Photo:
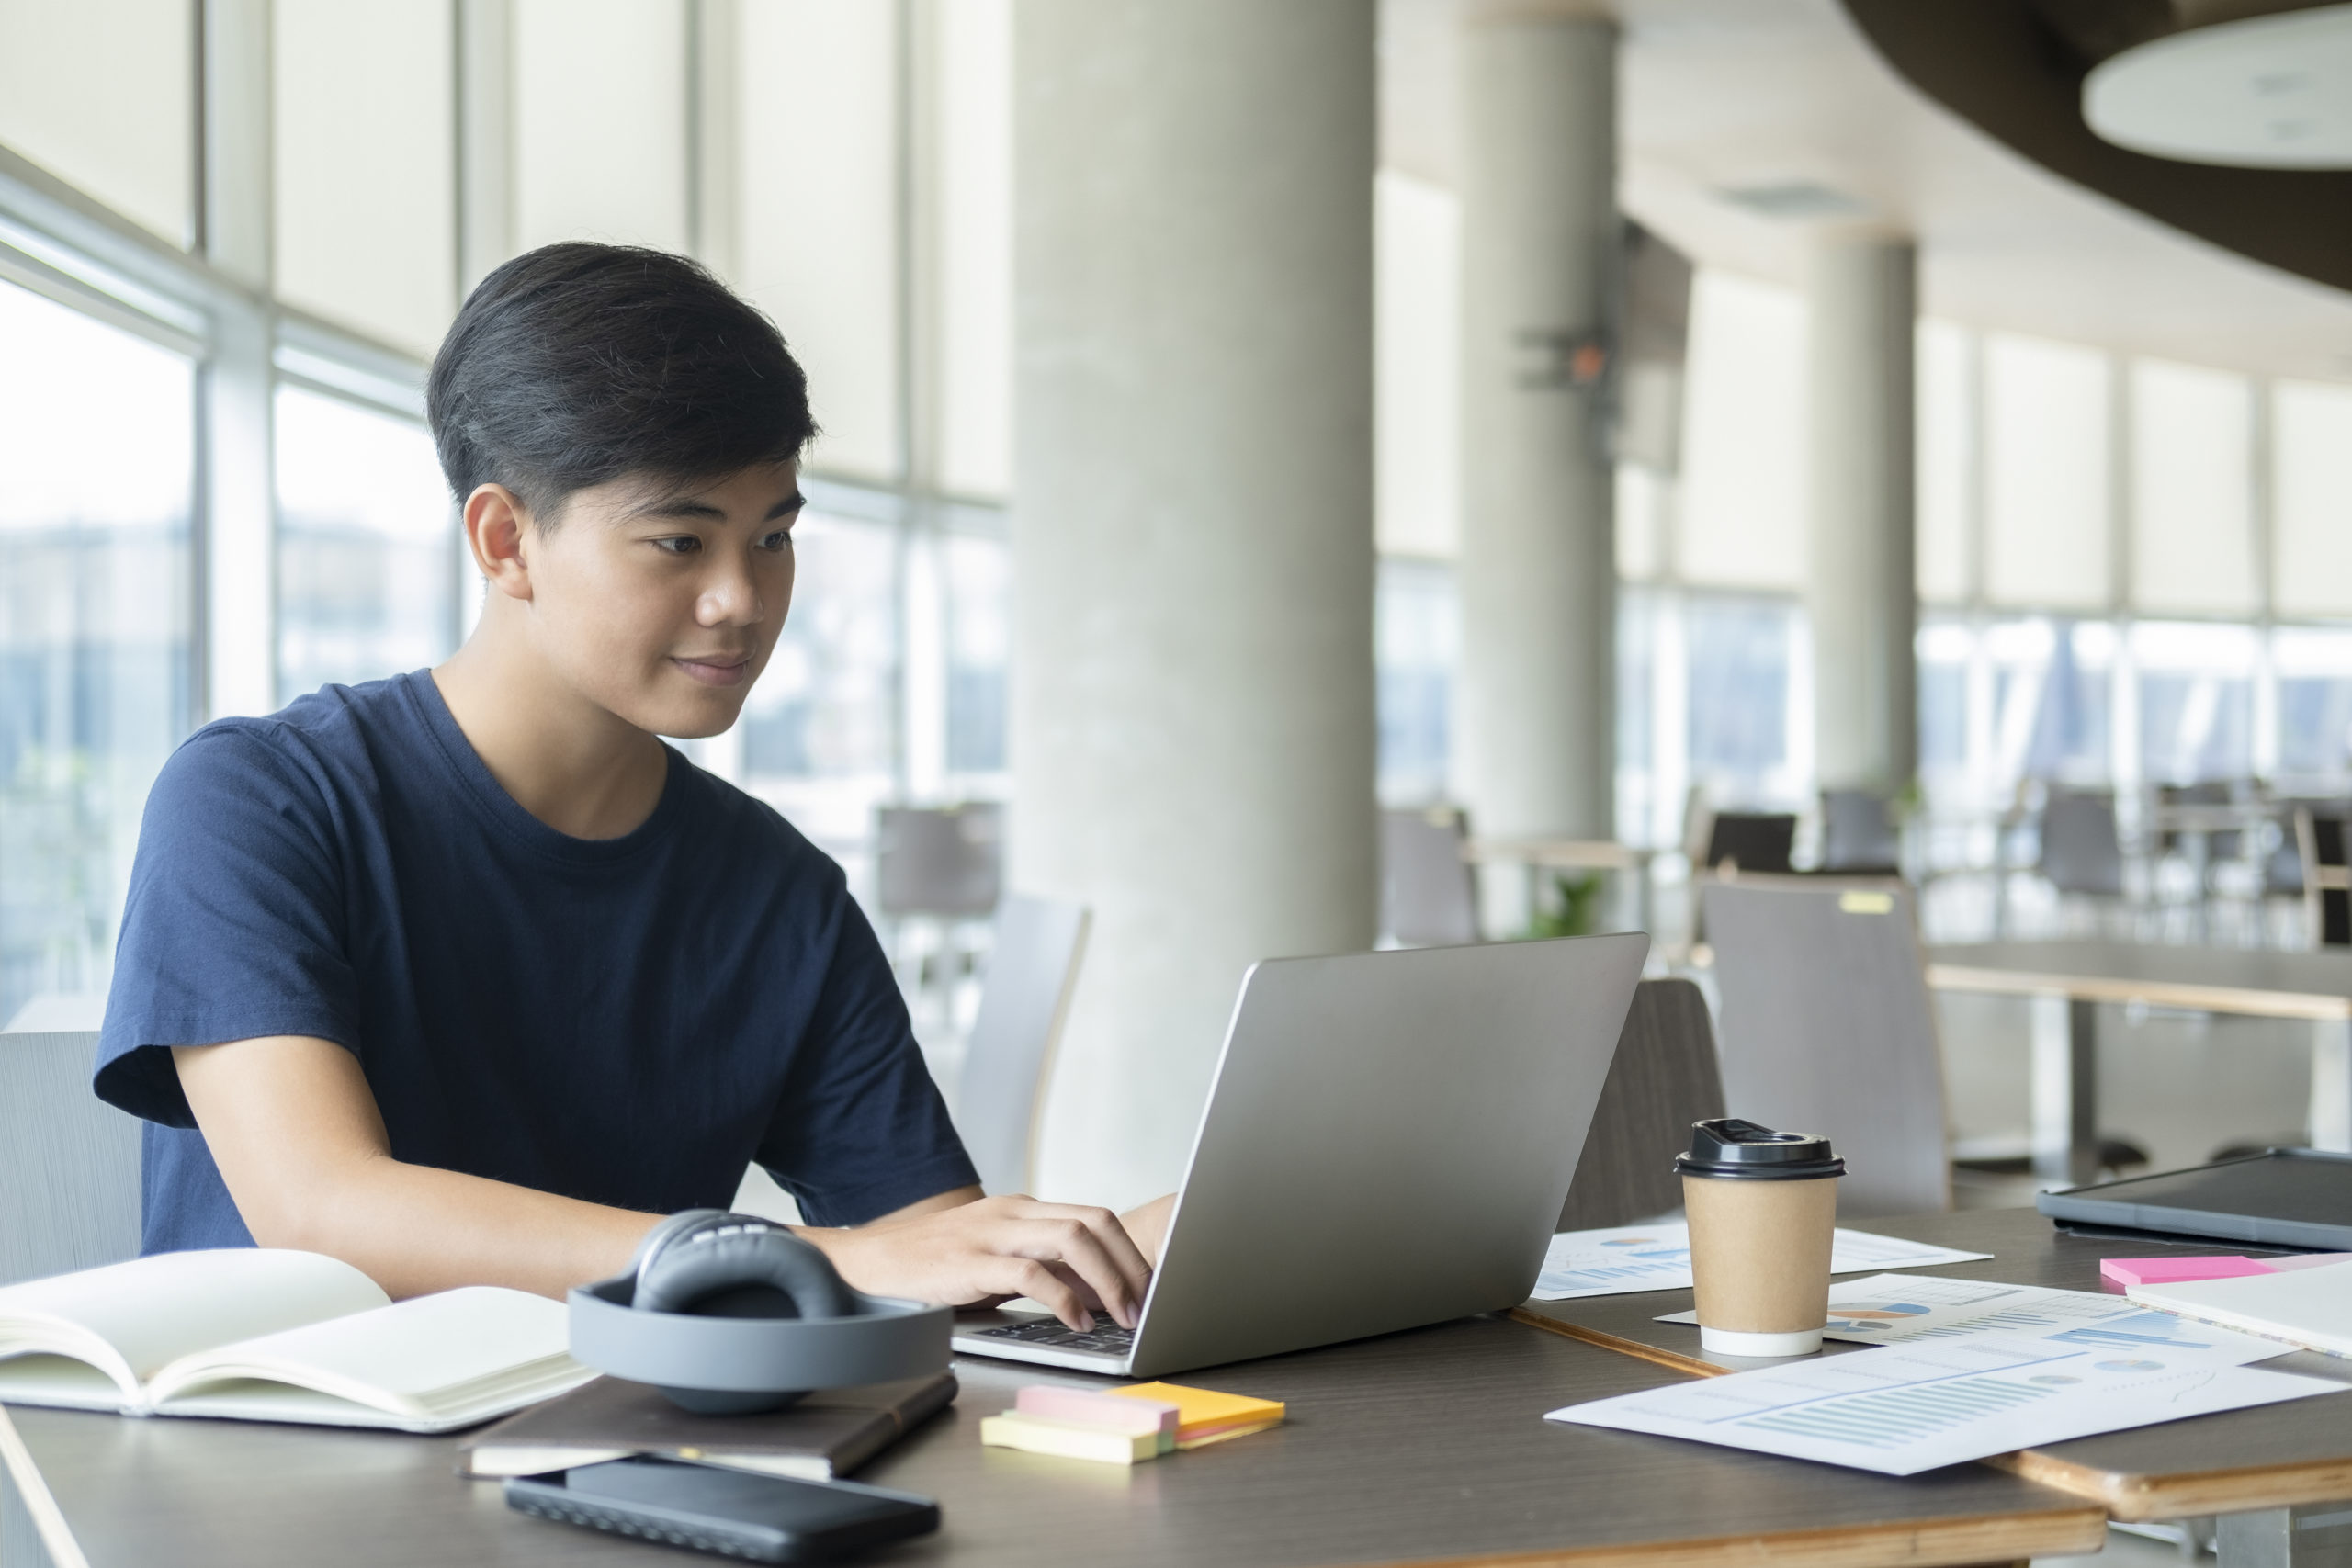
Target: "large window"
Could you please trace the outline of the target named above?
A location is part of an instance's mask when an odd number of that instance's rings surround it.
[[[290,385],[277,391],[277,569],[280,699],[287,701],[330,682],[355,683],[435,663],[450,653],[456,641],[458,569],[454,510],[428,436],[418,424]]]
[[[0,1020],[40,996],[102,990],[147,790],[164,758],[188,730],[191,718],[189,521],[193,475],[193,366],[188,359],[2,282],[0,288]]]
[[[1377,578],[1375,626],[1378,730],[1378,788],[1383,802],[1398,807],[1446,799],[1451,734],[1451,691],[1459,642],[1459,605],[1453,571],[1445,563],[1393,557],[1381,562]]]

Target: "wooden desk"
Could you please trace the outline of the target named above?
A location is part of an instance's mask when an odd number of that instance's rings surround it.
[[[2136,1521],[2284,1507],[2352,1497],[2352,1395],[2338,1395],[2267,1408],[2219,1414],[2027,1450],[2000,1462],[2012,1472],[2096,1501],[2117,1518]],[[2145,1240],[2098,1240],[2064,1235],[2033,1210],[2003,1210],[1860,1222],[1857,1228],[1994,1255],[1993,1259],[1901,1271],[2097,1292],[2099,1258],[2169,1253],[2177,1249]],[[1512,1314],[1520,1320],[1682,1371],[1711,1375],[1758,1363],[1705,1357],[1696,1325],[1656,1323],[1655,1316],[1690,1309],[1693,1293],[1684,1291],[1529,1303]],[[2264,1365],[2352,1382],[2352,1361],[2298,1352]],[[2177,1248],[2183,1253],[2246,1251],[2240,1246]],[[1868,1348],[1832,1343],[1826,1348],[1838,1353]]]
[[[1026,1382],[1094,1382],[980,1360],[958,1363],[965,1388],[956,1407],[862,1473],[863,1478],[939,1496],[946,1517],[943,1533],[876,1560],[968,1568],[1183,1564],[1239,1568],[1346,1563],[1673,1568],[1781,1563],[1823,1568],[1988,1562],[2098,1550],[2106,1515],[2094,1502],[1977,1465],[1902,1481],[1727,1450],[1544,1422],[1548,1408],[1669,1382],[1682,1374],[1493,1316],[1198,1374],[1202,1384],[1288,1401],[1290,1424],[1268,1433],[1123,1470],[979,1447],[975,1427]],[[17,1407],[6,1413],[91,1568],[260,1568],[331,1561],[338,1568],[437,1562],[684,1564],[675,1553],[512,1514],[494,1485],[454,1477],[451,1440],[211,1422],[119,1417]]]
[[[2304,1021],[2312,1025],[2311,1139],[2316,1148],[2352,1150],[2352,952],[2290,953],[2084,941],[1941,945],[1928,950],[1928,983],[1938,989],[2021,996],[2035,1000],[2031,1081],[2033,1155],[2038,1176],[2075,1185],[2097,1178],[2097,1007],[2102,1001]]]

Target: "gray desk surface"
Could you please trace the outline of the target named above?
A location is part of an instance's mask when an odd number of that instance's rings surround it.
[[[2019,993],[2058,992],[2090,1001],[2140,1001],[2208,1010],[2314,1019],[2352,1017],[2352,951],[2285,952],[2089,941],[1939,945],[1928,950],[1928,979],[1939,988]]]
[[[1819,1568],[2002,1562],[2099,1549],[2105,1513],[2081,1498],[1982,1465],[1902,1481],[1727,1450],[1543,1422],[1546,1408],[1666,1382],[1685,1374],[1494,1316],[1196,1374],[1186,1382],[1288,1401],[1290,1424],[1274,1431],[1123,1469],[980,1448],[975,1427],[1026,1382],[1087,1380],[967,1360],[959,1404],[862,1473],[865,1479],[938,1495],[945,1529],[877,1562],[1002,1565],[1425,1563],[1645,1568],[1800,1562]],[[330,1563],[353,1568],[386,1562],[686,1562],[684,1556],[510,1513],[495,1484],[456,1478],[450,1440],[220,1422],[141,1420],[19,1407],[7,1411],[64,1520],[92,1566]]]
[[[2143,1520],[2252,1510],[2352,1497],[2352,1395],[2339,1395],[2270,1408],[2227,1413],[2053,1445],[2001,1461],[2015,1472],[2098,1501],[2118,1519]],[[2093,1291],[2102,1289],[2097,1265],[2105,1257],[2247,1252],[2243,1246],[2171,1247],[2147,1240],[2094,1239],[2065,1235],[2033,1210],[2001,1210],[1856,1222],[1856,1228],[1996,1255],[1993,1259],[1902,1271]],[[1760,1364],[1702,1357],[1695,1325],[1656,1323],[1656,1315],[1690,1309],[1693,1293],[1684,1291],[1527,1303],[1513,1315],[1663,1365],[1707,1374]],[[2264,1365],[2352,1382],[2352,1361],[2298,1352]],[[1833,1351],[1864,1348],[1832,1345]]]

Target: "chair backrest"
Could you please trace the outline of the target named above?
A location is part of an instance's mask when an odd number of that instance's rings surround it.
[[[1880,794],[1861,789],[1826,789],[1821,792],[1823,831],[1822,869],[1831,871],[1891,871],[1900,864],[1900,840],[1888,799]]]
[[[94,1032],[0,1034],[0,1285],[115,1262],[137,1256],[141,1243],[141,1123],[95,1097],[90,1083],[97,1036]]]
[[[1081,905],[1018,895],[1008,897],[999,908],[978,1011],[958,1081],[954,1120],[988,1193],[1028,1192],[1033,1190],[1035,1148],[1052,1060],[1074,991],[1090,921],[1089,911]]]
[[[975,918],[988,915],[996,908],[1001,892],[1002,808],[994,803],[969,803],[947,807],[880,807],[876,814],[876,896],[884,914]]]
[[[1945,1209],[1951,1203],[1945,1085],[1935,1019],[1908,893],[1898,886],[1810,889],[1742,883],[1705,885],[1703,896],[1721,1007],[1720,1054],[1727,1113],[1781,1129],[1826,1134],[1849,1166],[1838,1194],[1841,1213],[1881,1214]]]
[[[1619,1226],[1641,1221],[1682,1206],[1680,1179],[1672,1168],[1673,1156],[1687,1147],[1691,1122],[1724,1115],[1724,1099],[1707,1004],[1698,987],[1687,978],[1643,980],[1637,987],[1556,1229],[1577,1230]]]
[[[2123,892],[2123,864],[2112,794],[2069,791],[2050,790],[2041,818],[2039,870],[2060,893],[2110,896]]]
[[[1794,814],[1736,812],[1718,812],[1713,818],[1705,855],[1705,866],[1714,867],[1728,860],[1736,863],[1741,871],[1790,872],[1797,818]]]
[[[2352,945],[2352,873],[2347,873],[2347,818],[2345,807],[2338,805],[2332,809],[2299,806],[2294,812],[2295,836],[2311,939],[2315,947]]]
[[[1454,808],[1440,807],[1419,809],[1388,809],[1382,812],[1382,931],[1397,942],[1410,946],[1454,945],[1477,941],[1475,873],[1464,854],[1467,835],[1464,816]]]

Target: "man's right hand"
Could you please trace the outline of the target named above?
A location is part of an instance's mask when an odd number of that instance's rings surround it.
[[[978,1188],[966,1188],[934,1197],[863,1226],[843,1229],[803,1228],[797,1233],[825,1251],[849,1284],[870,1293],[952,1305],[991,1304],[1023,1295],[1037,1301],[1074,1329],[1091,1327],[1091,1313],[1102,1313],[1131,1329],[1139,1318],[1152,1268],[1114,1213],[1107,1209],[1043,1202],[1024,1196],[981,1197]]]

